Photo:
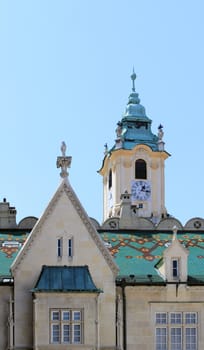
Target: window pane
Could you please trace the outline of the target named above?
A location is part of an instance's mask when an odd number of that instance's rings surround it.
[[[81,326],[79,325],[73,325],[73,342],[76,343],[80,343],[81,341]]]
[[[197,322],[197,314],[195,313],[186,313],[185,318],[185,323],[188,324],[196,324]]]
[[[172,269],[173,277],[178,277],[179,272],[178,271],[178,260],[173,260],[172,263]]]
[[[60,314],[59,311],[52,311],[52,319],[53,321],[57,321],[58,320],[59,322],[60,318]]]
[[[60,339],[60,328],[58,324],[53,324],[52,327],[52,342],[55,343],[59,343]]]
[[[73,320],[76,321],[81,320],[81,312],[79,311],[73,311]]]
[[[62,319],[63,321],[66,320],[64,321],[70,320],[70,311],[62,311]]]
[[[167,314],[165,313],[156,313],[156,323],[159,324],[167,324]]]
[[[70,343],[70,325],[64,324],[63,323],[62,330],[62,341],[65,343]]]
[[[181,328],[171,328],[171,350],[182,350],[182,341],[181,332]]]
[[[156,350],[167,350],[167,329],[165,328],[156,328]]]
[[[72,239],[68,239],[68,257],[72,257],[73,255],[72,250],[73,252],[73,240]]]
[[[182,314],[180,313],[171,313],[170,316],[170,323],[173,324],[181,324],[182,322]]]
[[[62,257],[62,238],[61,238],[57,240],[57,255],[58,257]]]
[[[197,348],[197,339],[196,328],[186,328],[186,350],[196,350]]]

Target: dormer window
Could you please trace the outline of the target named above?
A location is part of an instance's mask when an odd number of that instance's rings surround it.
[[[135,166],[135,178],[138,179],[147,179],[147,169],[146,162],[142,159],[138,159],[137,161],[136,159]]]
[[[189,251],[180,241],[177,236],[177,228],[176,225],[173,229],[172,242],[168,242],[167,247],[164,251],[163,256],[162,262],[158,268],[158,269],[165,279],[170,282],[176,283],[181,282],[181,283],[185,282],[186,283],[188,279],[188,257]]]
[[[175,279],[179,277],[179,259],[177,258],[173,258],[172,261],[172,277],[175,278]]]

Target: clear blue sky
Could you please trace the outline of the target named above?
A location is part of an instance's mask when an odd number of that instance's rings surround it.
[[[166,163],[166,206],[169,213],[180,219],[183,224],[192,217],[199,216],[204,217],[204,175],[204,129],[203,83],[204,77],[204,1],[172,0],[142,0],[105,0],[101,1],[89,0],[28,0],[6,1],[0,0],[0,112],[1,120],[0,155],[0,199],[6,198],[18,211],[17,221],[28,215],[40,216],[60,183],[59,171],[56,167],[56,159],[60,152],[60,144],[63,139],[67,144],[67,153],[73,157],[70,173],[70,181],[88,214],[101,222],[102,218],[102,178],[96,173],[102,164],[104,145],[107,141],[109,147],[114,144],[116,123],[121,119],[131,88],[130,74],[134,65],[137,76],[136,89],[149,117],[153,120],[152,131],[157,134],[157,127],[161,122],[164,126],[166,150],[173,155]]]

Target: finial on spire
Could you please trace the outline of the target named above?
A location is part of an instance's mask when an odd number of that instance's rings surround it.
[[[133,72],[131,76],[132,84],[133,84],[132,87],[132,91],[135,92],[135,85],[136,75],[134,71],[134,66],[133,68]]]
[[[61,172],[60,175],[62,178],[66,178],[69,174],[67,170],[67,168],[70,168],[71,164],[72,157],[70,156],[66,156],[66,143],[63,141],[61,145],[61,148],[62,156],[57,157],[57,168],[61,168]]]

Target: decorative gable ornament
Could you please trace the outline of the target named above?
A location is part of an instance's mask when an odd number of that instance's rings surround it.
[[[57,168],[61,168],[61,172],[60,175],[62,178],[66,178],[69,174],[67,170],[67,168],[70,168],[71,164],[72,157],[70,156],[66,156],[66,145],[64,141],[63,141],[61,145],[61,148],[62,156],[57,157]]]

